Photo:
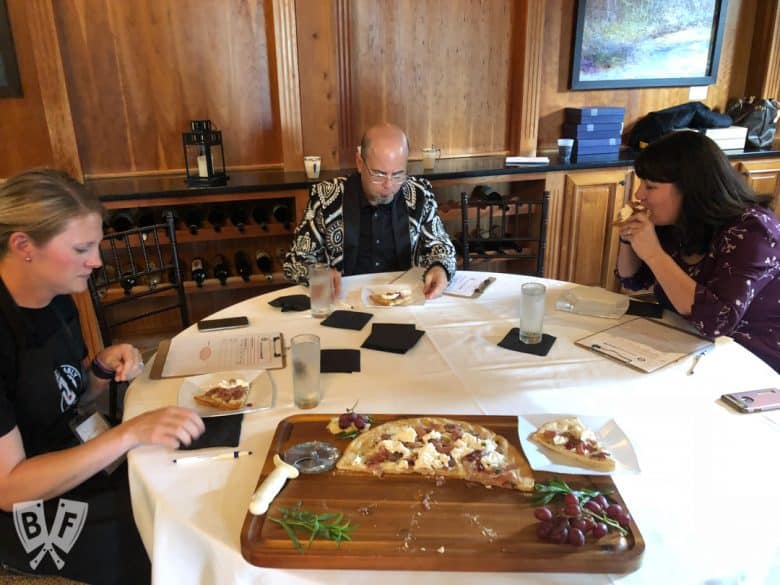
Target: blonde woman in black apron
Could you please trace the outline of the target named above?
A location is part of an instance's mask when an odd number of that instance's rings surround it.
[[[61,172],[44,170],[24,172],[0,186],[0,565],[25,573],[56,574],[94,584],[150,582],[150,564],[133,521],[125,464],[110,474],[103,472],[138,444],[153,444],[173,448],[188,444],[203,432],[203,421],[191,410],[173,407],[146,413],[112,428],[82,444],[70,428],[80,409],[106,390],[110,380],[125,381],[137,376],[144,367],[137,349],[126,343],[103,348],[87,369],[84,364],[87,353],[80,329],[77,309],[69,294],[85,291],[91,270],[100,266],[99,245],[102,238],[102,204],[78,183]]]

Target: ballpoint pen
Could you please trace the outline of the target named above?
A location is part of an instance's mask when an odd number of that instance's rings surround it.
[[[252,451],[233,450],[235,451],[231,451],[223,452],[211,455],[199,455],[174,459],[172,461],[173,463],[180,464],[229,459],[236,459],[240,457],[252,455]]]
[[[488,277],[477,286],[474,291],[474,294],[480,294],[484,292],[489,285],[496,281],[495,277]]]
[[[700,359],[705,355],[706,351],[701,351],[696,354],[693,359],[691,366],[687,372],[687,375],[692,375],[694,374],[694,370]]]

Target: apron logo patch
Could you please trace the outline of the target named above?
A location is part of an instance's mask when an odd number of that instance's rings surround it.
[[[79,369],[69,364],[65,364],[56,367],[54,371],[55,379],[61,394],[61,399],[60,404],[61,412],[68,410],[77,400],[77,396],[76,392],[81,386],[81,373]]]
[[[63,568],[65,563],[56,549],[68,554],[79,536],[84,526],[88,510],[88,503],[60,498],[58,504],[55,519],[50,532],[47,529],[43,501],[39,500],[16,503],[12,506],[15,528],[18,536],[26,553],[30,554],[40,547],[36,555],[30,562],[30,567],[35,570],[48,552],[59,571]]]

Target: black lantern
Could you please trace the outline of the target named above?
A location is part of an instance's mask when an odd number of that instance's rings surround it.
[[[212,129],[211,120],[192,120],[191,125],[191,132],[186,132],[182,134],[185,162],[187,184],[193,186],[203,186],[222,185],[226,184],[228,177],[225,172],[224,159],[221,131]]]

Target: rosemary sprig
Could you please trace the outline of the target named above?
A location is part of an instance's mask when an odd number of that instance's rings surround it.
[[[574,490],[568,486],[565,482],[557,478],[555,478],[546,483],[536,483],[533,488],[537,494],[532,502],[536,505],[545,505],[549,503],[558,496],[562,496],[569,493],[574,494],[578,499],[582,503],[598,495],[607,495],[614,492],[611,490],[602,492],[585,488],[578,490]]]
[[[343,541],[351,541],[350,532],[357,526],[351,526],[349,521],[342,523],[344,513],[324,513],[318,515],[302,509],[300,501],[294,508],[281,508],[282,518],[270,518],[268,519],[280,525],[285,531],[299,552],[303,552],[303,547],[296,531],[308,532],[307,547],[310,547],[315,538],[320,537],[334,541],[339,545]]]

